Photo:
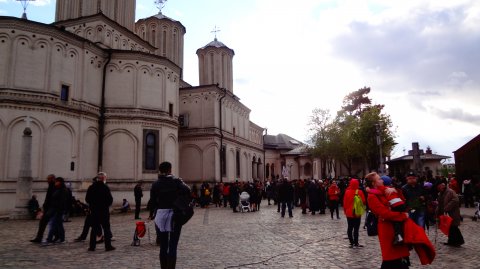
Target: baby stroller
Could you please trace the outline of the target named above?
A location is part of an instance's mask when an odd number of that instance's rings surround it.
[[[476,202],[474,203],[476,210],[473,217],[472,218],[473,221],[478,221],[476,220],[480,219],[480,202]]]
[[[250,212],[250,201],[249,203],[250,195],[246,192],[245,191],[240,194],[240,198],[239,211],[243,213],[244,212]]]

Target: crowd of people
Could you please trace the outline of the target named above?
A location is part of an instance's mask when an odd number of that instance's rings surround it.
[[[206,208],[213,205],[226,208],[228,205],[234,213],[246,210],[250,212],[260,211],[261,202],[265,199],[268,205],[276,205],[282,219],[287,214],[292,219],[294,207],[301,209],[301,214],[326,214],[328,208],[331,220],[338,220],[345,216],[347,224],[347,233],[350,248],[364,248],[359,242],[359,231],[365,210],[371,211],[376,218],[378,236],[382,253],[382,268],[408,268],[410,264],[409,258],[412,241],[423,244],[423,250],[419,254],[422,264],[432,263],[435,253],[424,230],[438,224],[439,216],[447,215],[452,219],[445,245],[458,247],[465,243],[459,228],[462,218],[460,214],[460,203],[463,199],[465,207],[473,207],[475,199],[479,199],[479,186],[474,186],[472,180],[466,180],[460,183],[453,177],[445,178],[433,178],[417,177],[412,171],[402,180],[371,173],[360,179],[346,177],[342,178],[318,180],[310,179],[291,180],[279,177],[264,182],[255,180],[249,182],[213,183],[203,182],[199,187],[195,184],[190,188],[183,181],[171,175],[171,163],[161,163],[159,179],[152,184],[148,206],[150,210],[149,218],[156,221],[157,243],[160,247],[160,261],[163,268],[175,268],[177,247],[183,222],[175,219],[178,214],[178,197],[181,192],[186,193],[186,200],[191,201],[191,206]],[[52,174],[47,177],[48,187],[44,203],[41,208],[35,194],[27,205],[33,218],[40,219],[37,234],[30,242],[48,244],[65,242],[65,232],[63,224],[70,215],[86,215],[82,232],[74,241],[78,242],[85,241],[91,229],[88,251],[95,251],[97,243],[104,243],[106,251],[116,250],[111,244],[112,234],[110,227],[110,208],[114,200],[106,183],[107,175],[101,171],[93,180],[87,191],[84,203],[72,196],[72,192],[62,177],[56,177]],[[134,188],[135,204],[135,219],[140,219],[140,214],[143,182],[139,181]],[[128,202],[125,198],[120,211],[125,212],[131,208]],[[46,240],[42,241],[47,225],[49,228]],[[343,208],[343,214],[340,214],[339,206]]]

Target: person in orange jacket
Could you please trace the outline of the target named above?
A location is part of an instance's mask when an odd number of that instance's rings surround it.
[[[334,180],[332,180],[332,182],[329,188],[328,189],[328,197],[330,210],[331,216],[332,221],[333,219],[334,210],[336,213],[337,219],[340,219],[339,215],[339,211],[338,207],[339,205],[340,189]]]
[[[358,241],[359,235],[359,229],[361,222],[361,215],[359,216],[354,213],[354,199],[357,194],[360,197],[364,205],[365,203],[365,197],[363,191],[359,190],[359,181],[352,178],[345,192],[344,197],[343,204],[344,212],[347,218],[348,227],[347,232],[350,243],[350,248],[359,247],[363,247],[363,245],[360,245]]]

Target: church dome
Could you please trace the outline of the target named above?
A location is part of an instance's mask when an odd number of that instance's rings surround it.
[[[219,41],[218,40],[216,37],[215,39],[203,47],[201,48],[204,49],[208,47],[224,48],[228,48],[225,44]]]

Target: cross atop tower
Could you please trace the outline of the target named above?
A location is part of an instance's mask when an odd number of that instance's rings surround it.
[[[214,40],[217,41],[217,32],[218,32],[222,31],[215,25],[214,29],[210,32],[213,33],[214,33],[215,37]]]
[[[27,19],[26,10],[29,3],[29,2],[34,1],[36,0],[17,0],[17,1],[21,2],[23,9],[22,19]]]
[[[154,2],[159,10],[159,14],[163,13],[161,12],[164,7],[166,2],[168,1],[166,0],[155,0]]]

